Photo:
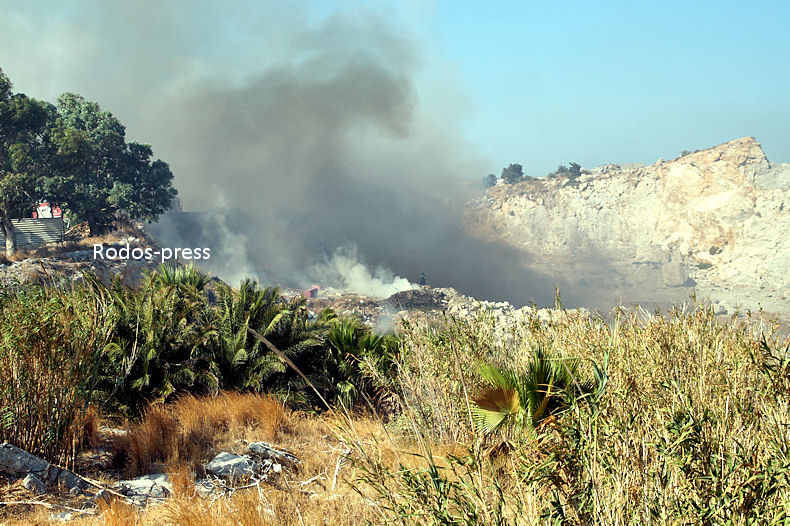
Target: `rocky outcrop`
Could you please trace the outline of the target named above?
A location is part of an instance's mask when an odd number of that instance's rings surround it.
[[[230,481],[251,477],[269,481],[273,481],[273,475],[281,474],[284,468],[294,471],[298,471],[299,459],[291,453],[277,448],[266,442],[253,442],[247,445],[246,455],[239,455],[223,451],[217,454],[205,467],[206,473],[211,476]]]
[[[790,166],[770,163],[759,144],[749,136],[669,161],[660,160],[650,166],[605,164],[574,179],[565,177],[533,179],[512,185],[498,185],[488,190],[483,198],[473,202],[466,219],[468,227],[482,236],[497,238],[524,250],[546,264],[565,265],[589,263],[591,258],[607,268],[606,275],[590,277],[610,287],[636,286],[645,297],[660,288],[687,287],[706,292],[754,308],[759,300],[788,310],[790,282]],[[611,275],[622,275],[622,281],[616,284]],[[592,273],[593,264],[579,267]]]
[[[167,474],[149,474],[132,479],[119,481],[113,485],[113,488],[123,495],[136,501],[138,500],[143,502],[149,498],[164,498],[169,496],[172,492],[172,485]]]
[[[57,484],[69,489],[76,487],[83,489],[90,487],[88,483],[70,471],[51,464],[45,460],[8,443],[1,443],[0,448],[0,473],[13,477],[24,478],[24,486],[40,493],[46,492],[46,484]]]
[[[247,455],[238,455],[223,451],[217,454],[205,467],[206,473],[212,476],[224,479],[231,480],[247,477],[249,477],[259,471],[260,465]]]
[[[85,274],[94,274],[101,281],[106,284],[110,283],[113,277],[119,277],[126,283],[132,286],[136,286],[142,283],[145,273],[156,269],[159,264],[159,260],[108,260],[94,259],[91,251],[76,251],[53,256],[37,258],[33,257],[11,263],[0,263],[0,288],[14,288],[20,284],[33,283],[56,283],[64,280],[73,281],[79,281],[84,279]]]

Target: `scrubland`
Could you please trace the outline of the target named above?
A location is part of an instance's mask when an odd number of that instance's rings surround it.
[[[247,281],[237,289],[222,289],[208,302],[199,272],[160,269],[137,290],[87,280],[84,284],[21,288],[2,297],[0,372],[2,407],[0,438],[55,462],[79,468],[79,459],[101,439],[111,442],[112,467],[106,478],[168,472],[174,489],[171,496],[140,510],[116,497],[100,504],[95,513],[74,519],[75,524],[606,524],[783,524],[790,521],[790,343],[756,312],[721,320],[708,306],[691,302],[663,313],[621,308],[602,316],[558,308],[550,321],[526,317],[501,330],[485,312],[470,320],[447,317],[439,327],[403,323],[393,335],[377,335],[356,322],[328,311],[310,320],[302,300],[285,301],[278,292]],[[294,453],[302,462],[275,481],[243,484],[211,498],[197,496],[193,482],[212,455],[262,439]],[[0,507],[1,520],[8,524],[45,522],[51,511],[27,504]],[[102,426],[121,427],[127,432],[103,438]],[[248,330],[254,329],[283,354],[273,352]],[[43,500],[62,503],[55,492]]]

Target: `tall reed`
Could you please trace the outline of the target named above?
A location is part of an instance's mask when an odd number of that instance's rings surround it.
[[[110,340],[115,317],[111,302],[102,288],[93,286],[90,282],[62,287],[35,284],[4,291],[0,297],[0,439],[59,463],[71,466],[84,435],[89,406],[99,374],[100,355]]]
[[[707,305],[678,306],[665,313],[616,311],[609,319],[560,311],[550,323],[528,318],[511,328],[512,346],[484,341],[491,332],[490,320],[450,320],[446,329],[406,330],[400,376],[404,426],[423,447],[416,456],[421,462],[381,462],[377,447],[359,443],[354,459],[359,475],[354,487],[366,498],[379,503],[389,523],[458,524],[790,524],[790,340],[784,340],[758,317],[720,320]],[[561,355],[604,367],[608,380],[605,391],[578,401],[537,432],[538,436],[471,436],[465,407],[481,381],[469,367],[476,363],[506,364],[518,368],[534,343]],[[460,455],[434,453],[454,445],[469,448]]]

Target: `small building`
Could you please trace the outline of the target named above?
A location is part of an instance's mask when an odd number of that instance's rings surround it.
[[[63,217],[51,217],[47,218],[33,218],[13,219],[12,221],[16,235],[17,248],[30,250],[45,244],[63,242],[65,231]],[[5,246],[5,239],[1,229],[0,232],[0,246]]]
[[[311,287],[305,290],[302,290],[302,295],[303,293],[304,297],[309,299],[312,298],[316,298],[318,295],[320,290],[320,286],[318,285],[312,284]]]

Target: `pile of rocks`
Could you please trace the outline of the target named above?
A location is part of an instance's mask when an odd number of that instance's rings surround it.
[[[427,309],[432,310],[445,308],[448,302],[447,298],[442,289],[432,289],[424,287],[419,289],[403,291],[392,295],[385,302],[400,311],[404,310]]]
[[[26,451],[7,443],[1,443],[0,448],[0,472],[10,477],[23,478],[23,483],[25,487],[39,494],[47,493],[49,485],[59,485],[70,491],[81,491],[90,487],[89,483],[69,470],[58,467]]]
[[[321,297],[308,300],[311,316],[315,317],[320,310],[329,307],[342,314],[356,317],[368,325],[378,330],[396,328],[401,320],[424,324],[434,324],[441,323],[446,315],[459,319],[469,321],[483,314],[493,317],[495,326],[505,330],[513,324],[535,319],[545,323],[558,320],[570,314],[590,315],[590,311],[586,309],[558,310],[531,306],[517,307],[506,301],[499,302],[480,300],[463,294],[452,288],[438,288],[425,287],[418,289],[399,292],[384,300],[362,296],[350,293],[328,292],[322,291]]]
[[[10,478],[21,479],[24,487],[40,496],[46,494],[56,487],[68,490],[71,494],[89,496],[82,510],[75,510],[53,514],[52,520],[68,520],[82,513],[91,514],[102,500],[116,497],[140,507],[145,506],[150,502],[168,498],[173,493],[172,483],[166,473],[155,473],[117,482],[108,487],[89,481],[69,470],[57,467],[43,459],[10,444],[4,442],[0,447],[0,473]],[[279,479],[285,471],[298,472],[300,461],[295,455],[265,442],[252,442],[247,445],[243,454],[238,454],[222,451],[203,467],[207,477],[195,480],[195,494],[204,497],[231,492],[237,489],[239,484],[257,484],[265,482],[279,487]]]
[[[92,251],[75,251],[56,256],[37,258],[29,258],[8,264],[0,265],[0,287],[13,287],[25,283],[58,281],[63,279],[71,281],[82,280],[86,273],[95,274],[103,283],[109,283],[113,276],[121,276],[124,282],[134,286],[142,282],[143,277],[146,271],[154,270],[159,265],[159,260],[111,260],[94,259]]]

